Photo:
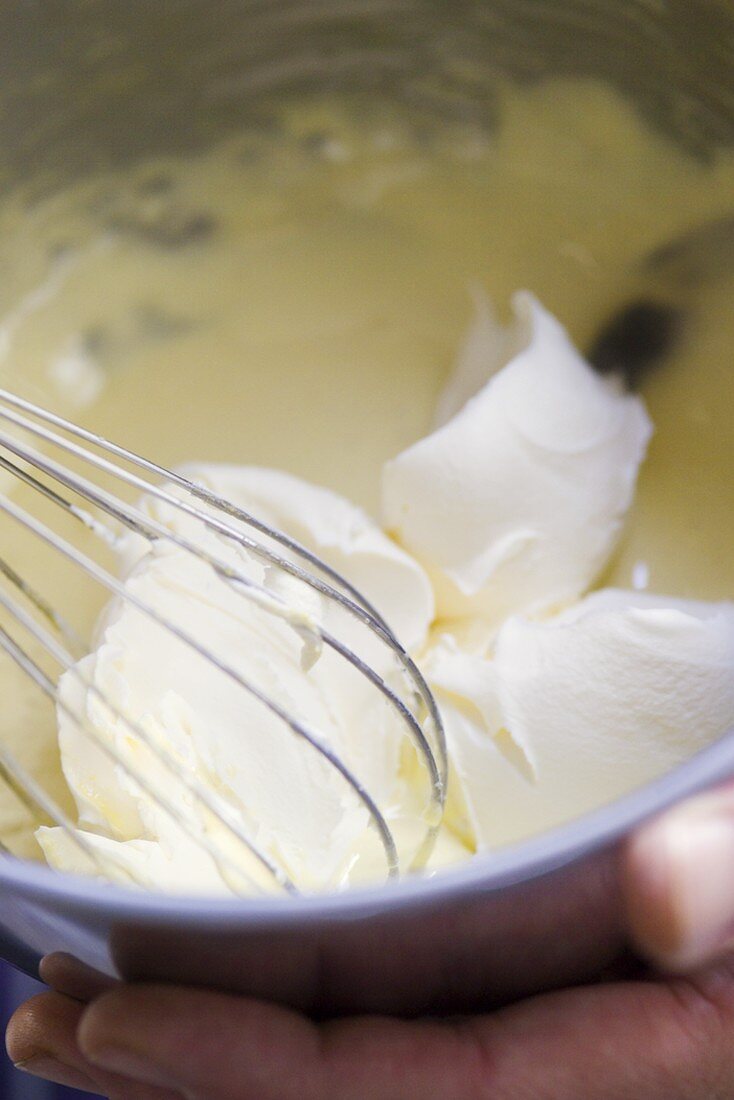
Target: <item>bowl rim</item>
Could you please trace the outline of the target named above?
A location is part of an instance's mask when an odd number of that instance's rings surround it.
[[[492,892],[540,877],[616,843],[635,827],[683,799],[734,775],[734,729],[668,772],[612,802],[571,821],[517,843],[440,870],[432,876],[409,875],[398,882],[357,887],[340,892],[297,896],[231,897],[194,896],[140,891],[82,876],[58,872],[41,863],[9,857],[0,859],[0,883],[7,898],[9,890],[27,900],[57,905],[62,913],[84,919],[126,918],[153,924],[175,921],[179,926],[282,927],[331,920],[355,920],[419,908]]]

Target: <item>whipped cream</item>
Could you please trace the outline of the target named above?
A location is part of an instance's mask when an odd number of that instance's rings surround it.
[[[596,375],[575,350],[563,328],[528,293],[515,296],[515,332],[491,337],[491,317],[481,312],[463,359],[462,369],[439,405],[445,414],[470,397],[449,421],[385,466],[383,478],[383,516],[385,528],[428,570],[436,593],[438,615],[443,618],[482,617],[494,628],[513,612],[543,613],[560,608],[586,591],[600,573],[616,543],[652,429],[642,401]],[[503,348],[520,344],[522,349],[498,371],[497,345]],[[485,384],[471,397],[479,375],[481,345],[487,347]]]
[[[516,323],[502,330],[482,297],[456,372],[439,401],[437,430],[388,463],[384,471],[384,520],[391,537],[349,501],[290,475],[263,468],[187,466],[186,475],[305,545],[359,588],[421,663],[444,716],[450,759],[449,801],[432,868],[526,836],[599,805],[660,773],[726,730],[734,717],[734,606],[612,590],[586,594],[615,546],[652,428],[642,401],[597,376],[575,351],[562,327],[527,293],[515,299]],[[172,541],[126,536],[120,557],[127,593],[178,625],[215,657],[207,662],[128,601],[114,600],[99,625],[96,649],[61,680],[59,714],[60,753],[88,853],[60,828],[40,829],[38,839],[50,864],[162,890],[216,893],[271,886],[268,877],[226,825],[235,820],[302,890],[337,888],[381,876],[385,865],[364,805],[331,767],[238,682],[238,676],[268,694],[348,763],[386,815],[407,866],[420,845],[421,772],[401,724],[368,682],[318,642],[318,624],[358,650],[357,625],[317,592],[165,502],[147,497],[141,507],[176,538],[188,538],[259,588],[248,594]],[[196,800],[177,772],[225,806],[224,823]],[[373,645],[367,657],[381,677],[395,673],[386,654]],[[170,756],[174,771],[161,762],[151,745]],[[176,808],[173,819],[154,795]]]
[[[224,799],[241,818],[249,835],[305,890],[340,884],[354,862],[354,850],[374,848],[368,812],[334,769],[218,664],[225,665],[307,726],[351,767],[379,804],[399,803],[399,756],[405,731],[370,685],[333,652],[303,661],[310,623],[320,623],[344,637],[355,627],[330,621],[338,611],[304,583],[265,563],[166,502],[150,499],[143,506],[150,516],[261,587],[252,599],[217,575],[206,562],[163,539],[151,545],[138,535],[128,539],[123,552],[127,593],[185,631],[214,658],[207,660],[126,600],[115,600],[108,609],[95,651],[61,679],[59,737],[63,767],[84,827],[123,842],[113,861],[116,878],[125,873],[149,886],[160,881],[184,889],[193,879],[203,891],[227,885],[228,879],[200,850],[192,864],[191,842],[152,797],[71,716],[83,713],[101,742],[182,813],[189,831],[224,847],[258,885],[268,881],[222,823],[213,819],[119,714],[134,716],[148,738],[171,754],[178,769]],[[275,471],[208,466],[186,468],[187,475],[264,520],[275,523],[357,581],[364,595],[417,646],[424,640],[433,612],[431,588],[421,568],[393,544],[363,512],[334,494]],[[70,840],[55,828],[38,833],[47,858],[57,865],[68,858]],[[372,663],[385,675],[390,664],[386,651],[370,653]],[[112,848],[90,838],[105,864]],[[287,602],[286,614],[277,614],[279,597]]]
[[[519,839],[601,805],[670,768],[730,728],[734,714],[734,603],[708,603],[616,590],[597,591],[558,616],[539,622],[518,615],[508,619],[499,631],[491,661],[461,649],[454,638],[445,635],[432,646],[426,670],[444,716],[454,779],[446,820],[467,843],[481,850]]]

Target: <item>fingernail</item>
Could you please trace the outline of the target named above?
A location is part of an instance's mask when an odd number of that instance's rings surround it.
[[[676,963],[683,967],[693,966],[712,960],[734,948],[734,807],[730,796],[726,803],[703,805],[695,811],[683,812],[669,822],[665,830],[665,841],[672,880],[672,898],[680,934],[680,946]]]
[[[103,1069],[143,1083],[170,1089],[176,1087],[176,1083],[158,1067],[136,1052],[117,1047],[104,1047],[99,1049],[90,1050],[85,1047],[85,1054],[89,1061]]]
[[[95,1091],[97,1087],[87,1075],[73,1067],[68,1066],[52,1057],[44,1055],[38,1055],[19,1063],[15,1063],[15,1069],[57,1084],[74,1089],[89,1090]]]

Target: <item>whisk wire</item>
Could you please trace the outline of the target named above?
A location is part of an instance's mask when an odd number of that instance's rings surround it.
[[[238,594],[286,621],[297,633],[334,652],[380,693],[411,739],[427,774],[429,792],[423,819],[425,837],[413,857],[412,867],[422,864],[435,842],[445,799],[447,772],[445,736],[438,708],[420,670],[379,613],[349,581],[302,544],[202,486],[26,400],[0,388],[0,419],[19,434],[0,429],[0,468],[116,550],[122,539],[97,513],[153,544],[163,541],[199,559]],[[389,878],[400,873],[400,858],[395,838],[380,807],[360,779],[323,736],[143,598],[135,590],[7,495],[0,495],[0,511],[114,597],[127,603],[250,695],[334,770],[363,807],[382,845]],[[284,891],[299,892],[284,868],[252,839],[239,812],[222,796],[214,796],[135,720],[124,714],[77,664],[84,648],[72,627],[9,563],[0,558],[0,575],[47,625],[43,625],[0,588],[0,606],[66,674],[75,675],[88,694],[147,747],[162,766],[257,862]],[[173,530],[158,519],[45,453],[45,444],[200,523],[216,537],[303,582],[367,629],[392,658],[411,699],[410,707],[382,673],[311,614],[180,530]],[[185,829],[206,850],[236,893],[244,871],[207,834],[202,820],[192,821],[160,790],[118,753],[85,715],[75,713],[56,683],[5,628],[0,628],[0,647],[75,726],[89,736],[175,824]],[[24,802],[56,822],[98,869],[101,861],[94,847],[8,749],[0,744],[0,778],[24,792]],[[317,570],[319,576],[247,533],[244,525]],[[164,482],[156,484],[104,456],[111,456]],[[38,440],[43,452],[27,443],[27,436]],[[66,493],[95,510],[81,506]]]
[[[58,481],[114,518],[117,522],[152,542],[161,539],[197,556],[209,565],[225,583],[235,582],[237,591],[247,598],[265,599],[271,613],[280,614],[287,622],[292,616],[292,608],[286,601],[190,539],[165,527],[154,519],[145,515],[79,475],[73,475],[53,460],[24,445],[2,439],[3,445],[24,461]],[[308,629],[349,663],[378,689],[406,725],[413,740],[426,765],[431,785],[431,798],[438,803],[441,779],[435,757],[424,733],[415,717],[381,676],[355,653],[321,625],[311,622]],[[70,514],[108,542],[112,538],[103,525],[15,464],[0,458],[0,464],[24,482]]]
[[[390,875],[398,873],[397,850],[390,829],[371,796],[343,761],[322,739],[236,670],[204,647],[189,633],[158,612],[95,562],[35,518],[28,514],[0,495],[0,511],[10,516],[79,567],[89,576],[115,595],[124,600],[195,652],[203,659],[214,665],[227,677],[259,701],[272,713],[289,727],[293,733],[308,743],[339,772],[365,807],[377,829],[385,851]]]
[[[434,801],[441,806],[448,770],[445,737],[441,717],[431,693],[418,667],[381,617],[347,580],[299,543],[174,471],[170,471],[1,389],[0,402],[4,400],[56,425],[157,475],[233,518],[254,528],[281,543],[319,568],[357,598],[357,602],[275,553],[268,547],[249,538],[241,531],[166,491],[162,486],[150,483],[17,414],[0,406],[0,417],[60,448],[146,494],[200,521],[208,528],[241,545],[246,549],[295,577],[324,596],[339,603],[341,607],[364,624],[390,649],[411,682],[413,690],[427,710],[436,745],[435,751],[422,743],[423,735],[417,723],[413,723],[413,734],[432,776]],[[83,479],[76,478],[57,464],[26,452],[13,440],[3,435],[0,442],[19,457],[45,470],[68,487],[104,509],[125,525],[125,516],[117,512],[121,502]],[[161,527],[162,537],[175,541],[173,533]],[[202,555],[202,550],[197,545],[196,554]]]
[[[244,845],[278,885],[292,893],[299,892],[286,873],[271,860],[230,816],[224,809],[194,777],[182,770],[172,754],[150,737],[140,723],[131,719],[109,700],[48,632],[32,618],[13,600],[0,591],[0,604],[42,647],[64,670],[76,676],[86,690],[147,747],[176,781],[182,783],[235,838]],[[60,696],[55,684],[32,658],[3,629],[0,643],[11,658],[27,673],[63,714],[98,745],[116,767],[121,767],[146,794],[161,806],[174,823],[184,828],[191,828],[191,823],[163,793],[153,789],[139,769],[117,754],[91,723],[85,721]],[[69,836],[71,830],[76,844],[77,831],[60,808],[52,811],[50,802],[43,808]],[[238,865],[228,860],[203,837],[200,841],[218,865],[229,863],[232,874],[242,876]],[[96,852],[85,843],[82,849],[98,863]]]

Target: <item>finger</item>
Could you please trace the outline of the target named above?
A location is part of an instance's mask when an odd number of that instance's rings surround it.
[[[45,956],[40,963],[40,974],[42,981],[58,992],[85,1003],[90,1001],[115,986],[116,980],[96,970],[67,953],[58,952]]]
[[[84,1008],[79,1002],[54,992],[40,994],[22,1005],[11,1018],[6,1035],[7,1051],[16,1068],[43,1079],[83,1091],[104,1095],[117,1100],[180,1100],[180,1094],[159,1090],[101,1070],[87,1062],[79,1048],[76,1035]]]
[[[667,970],[684,971],[721,957],[734,950],[734,784],[693,799],[643,827],[629,842],[623,855],[622,878],[629,928],[637,948],[647,957]]]
[[[92,1077],[86,1072],[76,1044],[76,1030],[82,1015],[82,1005],[54,993],[46,993],[33,998],[20,1007],[11,1018],[6,1034],[6,1046],[9,1057],[17,1067],[58,1083],[95,1092],[96,1085]]]
[[[453,1021],[408,1021],[371,1017],[317,1025],[284,1008],[224,994],[161,986],[123,986],[105,995],[86,1010],[78,1033],[82,1049],[89,1060],[132,1077],[181,1091],[194,1100],[414,1100],[479,1100],[641,1100],[697,1100],[734,1095],[734,965],[690,979],[597,986],[543,996],[489,1016]]]

